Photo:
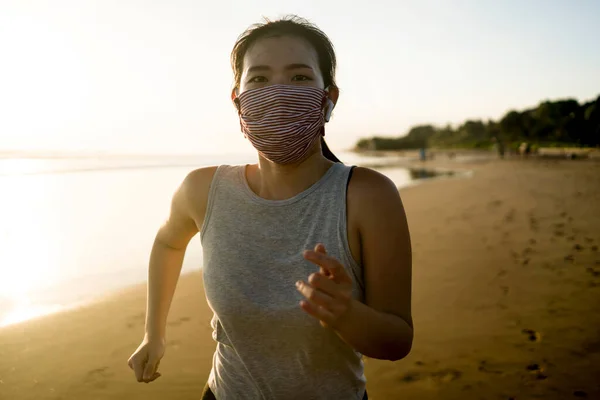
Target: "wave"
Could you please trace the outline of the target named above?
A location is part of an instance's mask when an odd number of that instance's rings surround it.
[[[97,157],[79,158],[8,158],[0,159],[0,176],[12,176],[79,173],[85,172],[131,170],[138,169],[181,168],[196,168],[216,164],[250,162],[255,159],[247,156],[231,155],[221,156],[167,156],[149,157],[145,156],[131,157],[111,157],[101,158]]]
[[[111,156],[89,157],[16,157],[0,158],[0,176],[15,176],[82,173],[86,172],[175,168],[198,168],[212,165],[252,163],[256,162],[256,154],[223,154],[222,155],[172,156]],[[404,157],[396,157],[392,156],[382,157],[366,156],[348,152],[343,152],[337,156],[347,164],[360,165],[377,169],[397,166],[398,161],[407,159]]]

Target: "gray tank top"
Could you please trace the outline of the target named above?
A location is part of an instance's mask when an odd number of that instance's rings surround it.
[[[366,383],[361,355],[339,338],[333,330],[321,326],[317,320],[298,307],[303,297],[295,288],[295,281],[307,279],[318,267],[302,258],[303,249],[313,249],[317,243],[323,243],[330,254],[340,260],[353,279],[353,296],[362,302],[364,298],[362,267],[352,258],[347,238],[346,193],[351,167],[338,163],[332,166],[321,179],[300,194],[285,200],[267,200],[259,197],[249,188],[245,174],[245,166],[220,166],[216,171],[210,188],[205,220],[201,230],[201,241],[203,248],[203,274],[206,297],[214,315],[212,320],[213,338],[217,343],[208,384],[218,400],[261,399],[269,400],[316,399],[362,399]]]

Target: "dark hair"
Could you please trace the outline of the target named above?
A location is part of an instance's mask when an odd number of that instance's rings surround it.
[[[234,73],[235,87],[239,87],[243,68],[243,62],[245,55],[250,47],[260,38],[284,36],[294,36],[304,39],[312,45],[317,54],[320,69],[322,73],[325,87],[336,86],[335,80],[336,58],[333,45],[323,31],[305,19],[293,15],[274,21],[264,18],[265,22],[255,24],[250,27],[239,36],[235,44],[231,53],[231,65]],[[325,157],[334,162],[341,162],[331,151],[328,147],[323,138],[321,138],[321,142],[322,152]]]

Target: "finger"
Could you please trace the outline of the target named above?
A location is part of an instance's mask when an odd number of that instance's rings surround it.
[[[322,307],[319,306],[306,300],[302,300],[300,303],[300,306],[305,312],[314,317],[322,322],[322,324],[328,325],[332,324],[334,318],[333,314]]]
[[[135,375],[138,382],[142,382],[143,380],[143,376],[144,368],[146,363],[145,360],[134,359],[132,362]]]
[[[322,243],[318,243],[315,247],[314,251],[317,252],[324,254],[327,254],[327,252],[324,245]]]
[[[147,380],[144,380],[145,383],[149,383],[157,379],[161,376],[162,376],[159,372],[155,372],[151,378]]]
[[[315,246],[314,251],[316,252],[324,254],[327,254],[324,244],[319,243]],[[324,275],[328,277],[332,276],[330,272],[324,268],[320,266],[320,272]]]
[[[309,276],[308,282],[311,286],[329,295],[334,299],[342,300],[342,302],[349,302],[352,298],[352,281],[350,280],[343,282],[336,282],[336,281],[326,277],[319,273],[314,273]]]
[[[313,273],[308,277],[308,282],[312,287],[322,291],[327,294],[335,298],[339,298],[340,285],[335,282],[327,277],[320,273]]]
[[[309,261],[317,265],[323,267],[327,271],[332,274],[336,281],[341,281],[349,279],[349,277],[346,272],[343,266],[334,258],[325,254],[313,251],[308,250],[304,252],[304,258]]]
[[[156,373],[157,367],[158,369],[158,364],[159,360],[155,357],[151,357],[147,363],[144,369],[143,376],[143,380],[145,381],[149,381]]]
[[[331,296],[321,291],[302,281],[298,281],[296,284],[297,289],[306,299],[315,304],[324,307],[330,307],[333,299]]]

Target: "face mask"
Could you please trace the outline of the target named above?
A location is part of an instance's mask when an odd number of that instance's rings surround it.
[[[289,164],[298,162],[304,159],[314,144],[324,133],[325,118],[323,109],[325,104],[327,109],[325,113],[328,121],[333,104],[327,97],[327,92],[319,88],[303,86],[283,85],[272,85],[266,87],[245,91],[237,98],[241,130],[261,155],[267,159],[278,164]]]

